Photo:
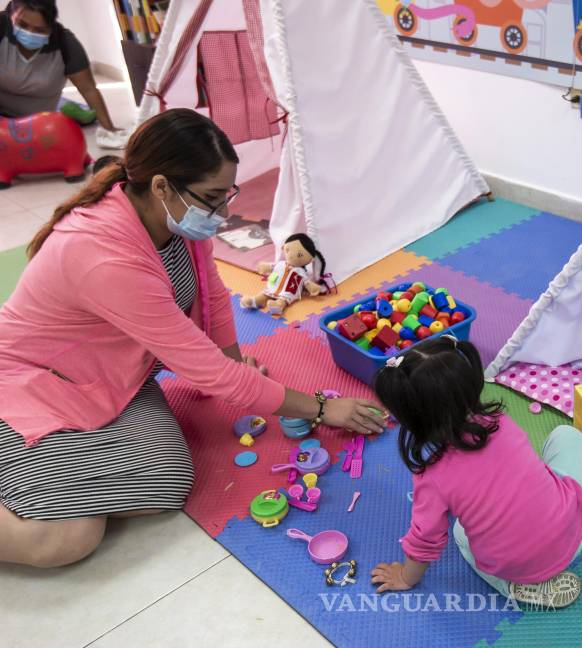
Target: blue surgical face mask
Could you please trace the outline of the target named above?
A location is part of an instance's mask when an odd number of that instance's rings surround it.
[[[13,27],[13,35],[21,46],[28,50],[38,50],[48,44],[51,35],[40,34],[29,31],[15,25]]]
[[[203,240],[213,237],[217,232],[220,226],[226,223],[226,218],[222,217],[216,213],[209,215],[211,213],[193,205],[188,205],[177,191],[179,197],[187,208],[182,220],[178,223],[173,219],[164,201],[162,200],[167,216],[167,225],[169,230],[174,234],[181,236],[190,240]]]

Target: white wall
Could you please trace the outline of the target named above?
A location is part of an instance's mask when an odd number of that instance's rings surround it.
[[[582,121],[579,108],[575,110],[561,96],[565,89],[510,77],[421,61],[413,61],[471,157],[481,172],[552,194],[558,194],[571,201],[582,202]],[[569,80],[566,76],[564,82],[566,87]]]
[[[124,74],[125,66],[124,58],[121,50],[119,30],[111,0],[57,0],[60,22],[74,33],[84,46],[91,62],[107,66],[117,71],[119,75]]]

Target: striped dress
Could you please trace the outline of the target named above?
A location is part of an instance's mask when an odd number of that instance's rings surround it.
[[[190,453],[180,428],[154,376],[163,367],[158,362],[144,385],[116,420],[96,431],[61,430],[44,438],[36,445],[26,448],[23,437],[0,419],[0,503],[20,517],[41,520],[69,519],[146,509],[180,509],[192,486],[194,475]],[[174,235],[159,254],[175,289],[177,305],[185,312],[189,313],[197,293],[196,277],[184,240]]]

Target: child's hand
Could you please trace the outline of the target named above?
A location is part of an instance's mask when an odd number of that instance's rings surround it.
[[[405,590],[409,590],[412,586],[407,583],[403,577],[403,573],[404,565],[399,562],[394,562],[390,564],[384,563],[379,564],[371,571],[372,577],[371,582],[374,584],[380,584],[376,591],[379,593],[390,590],[400,591]]]

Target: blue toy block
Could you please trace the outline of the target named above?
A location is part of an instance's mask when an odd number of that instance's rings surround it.
[[[407,340],[415,341],[418,339],[417,338],[413,330],[407,327],[401,327],[403,328],[399,331],[399,335],[402,339]]]
[[[409,282],[398,285],[393,292],[404,292],[408,290],[411,286],[413,284]]]
[[[376,302],[375,300],[373,301],[365,302],[362,306],[361,310],[363,311],[367,311],[374,312],[376,309]],[[447,304],[448,306],[448,301]]]
[[[426,315],[420,315],[418,318],[419,322],[424,326],[428,328],[430,328],[430,326],[435,320],[432,318]]]
[[[442,292],[433,294],[433,302],[435,307],[439,311],[443,312],[447,312],[446,310],[449,306],[446,294]]]
[[[378,317],[383,318],[389,318],[393,311],[393,307],[389,302],[383,299],[378,299],[376,302],[376,309],[378,312]]]
[[[380,357],[384,357],[385,353],[380,349],[375,347],[370,347],[367,351],[369,354]]]

